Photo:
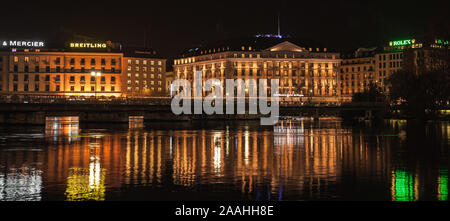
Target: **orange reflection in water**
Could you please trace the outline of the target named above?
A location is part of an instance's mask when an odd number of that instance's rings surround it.
[[[264,128],[250,124],[237,125],[213,129],[204,129],[197,127],[192,129],[164,130],[152,125],[151,130],[130,130],[126,131],[88,130],[78,131],[77,139],[69,140],[72,136],[59,135],[57,140],[52,139],[42,151],[17,150],[8,152],[3,150],[0,155],[1,165],[7,168],[32,168],[43,173],[21,172],[27,175],[35,176],[32,180],[39,180],[43,183],[63,185],[64,190],[55,189],[53,195],[63,195],[65,200],[104,200],[113,194],[113,190],[125,188],[143,187],[147,190],[169,186],[179,191],[186,191],[223,193],[223,197],[227,197],[230,193],[237,193],[245,199],[267,199],[278,200],[301,199],[340,199],[357,191],[361,194],[370,194],[356,188],[363,184],[379,182],[377,185],[386,185],[386,192],[381,199],[392,200],[421,200],[425,176],[418,169],[412,177],[399,168],[407,166],[395,159],[396,147],[405,140],[396,137],[372,136],[353,128],[343,127],[340,121],[331,119],[315,121],[307,119],[281,121],[276,127]],[[7,178],[13,176],[2,170],[0,174],[0,188],[4,189],[14,187],[16,192],[22,192],[22,199],[33,195],[38,201],[42,184],[34,185],[37,189],[32,190],[31,185],[21,190],[16,184],[10,185],[16,179],[31,180],[16,174],[14,179]],[[442,196],[448,193],[446,176],[440,175],[440,184],[436,186]],[[73,129],[63,129],[64,134],[74,134]],[[348,188],[348,192],[339,192],[335,187]],[[10,193],[9,198],[0,194],[3,200],[12,198]],[[148,200],[162,200],[159,198],[144,198]],[[59,126],[53,128],[67,128],[67,126]],[[73,125],[69,128],[77,128]]]
[[[46,137],[50,139],[56,140],[65,137],[69,137],[68,141],[71,142],[80,138],[78,136],[80,131],[79,124],[79,117],[77,116],[61,116],[55,117],[57,116],[53,117],[46,117],[45,132]]]

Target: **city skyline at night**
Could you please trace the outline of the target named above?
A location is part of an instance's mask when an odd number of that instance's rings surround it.
[[[0,210],[6,219],[69,218],[77,220],[142,219],[187,219],[208,220],[217,218],[270,220],[295,219],[385,219],[408,220],[422,212],[429,220],[448,211],[448,183],[450,158],[450,1],[381,0],[377,1],[344,0],[212,1],[91,1],[5,1],[1,3],[0,22]]]

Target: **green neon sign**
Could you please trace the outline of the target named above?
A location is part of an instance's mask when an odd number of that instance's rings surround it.
[[[449,43],[449,41],[446,41],[438,39],[434,42],[437,44],[444,45],[448,45]]]
[[[389,45],[392,46],[404,46],[413,44],[416,41],[413,39],[406,39],[404,40],[390,41]]]

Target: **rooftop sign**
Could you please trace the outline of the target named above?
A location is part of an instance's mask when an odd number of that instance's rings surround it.
[[[13,40],[9,40],[7,41],[1,41],[1,46],[4,47],[44,47],[44,42],[42,41],[21,41]]]
[[[410,45],[415,43],[415,39],[407,39],[403,40],[391,41],[389,43],[389,46],[403,46]]]
[[[107,48],[107,44],[105,43],[93,43],[77,42],[72,42],[68,45],[72,48]]]
[[[449,41],[445,41],[440,39],[436,39],[435,42],[437,44],[444,45],[448,45],[449,43]]]

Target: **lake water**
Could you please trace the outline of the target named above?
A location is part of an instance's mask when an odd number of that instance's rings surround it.
[[[47,126],[0,126],[0,200],[27,200],[34,201],[57,200],[65,201],[92,200],[317,200],[383,200],[387,201],[448,200],[448,182],[450,130],[450,122],[434,122],[422,124],[413,121],[397,120],[358,124],[347,124],[336,118],[321,118],[318,122],[308,118],[285,119],[275,126],[260,126],[258,121],[227,122],[159,123],[143,124],[141,119],[126,125],[79,125],[77,117],[47,118]]]

